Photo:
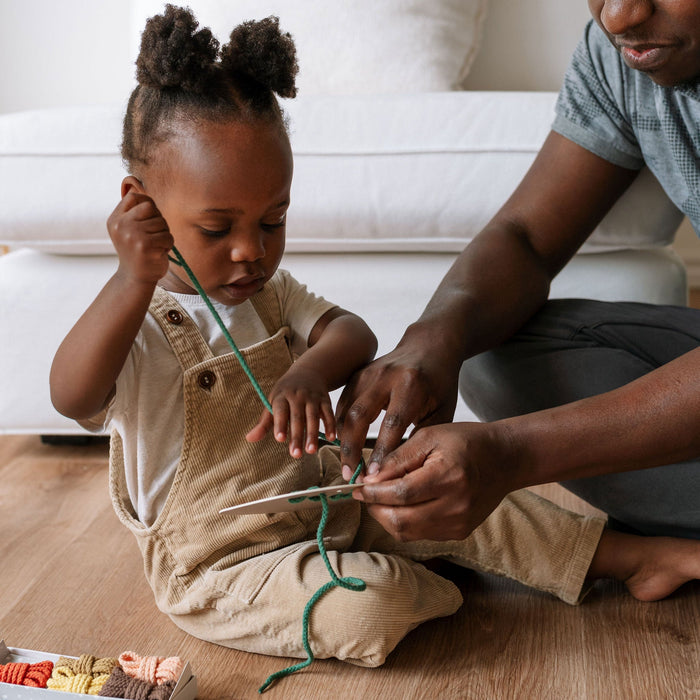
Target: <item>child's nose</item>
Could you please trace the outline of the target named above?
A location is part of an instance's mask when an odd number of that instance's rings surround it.
[[[601,23],[608,33],[615,35],[621,35],[646,21],[654,12],[654,0],[605,0],[601,13]]]
[[[250,262],[258,260],[264,257],[265,251],[262,232],[253,230],[246,232],[240,232],[239,235],[234,236],[230,254],[232,262]]]

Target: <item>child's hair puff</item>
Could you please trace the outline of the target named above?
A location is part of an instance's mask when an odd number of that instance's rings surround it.
[[[208,28],[197,30],[198,24],[192,13],[187,9],[167,5],[164,15],[157,15],[149,19],[142,34],[140,51],[136,61],[136,77],[139,85],[157,89],[172,88],[195,93],[203,93],[214,79],[215,62],[219,52],[219,43]]]
[[[244,22],[232,31],[229,42],[220,49],[218,41],[208,28],[198,28],[198,23],[190,9],[167,4],[163,14],[151,17],[146,23],[136,64],[137,86],[130,97],[124,121],[122,148],[122,156],[130,172],[150,162],[153,149],[171,134],[173,120],[194,121],[200,119],[216,121],[261,119],[284,124],[281,110],[275,96],[296,97],[295,81],[298,70],[294,42],[289,34],[280,32],[278,17]]]
[[[282,97],[294,98],[297,93],[295,81],[298,70],[295,47],[291,35],[280,33],[278,17],[270,17],[257,21],[250,21],[242,23],[231,32],[229,43],[221,48],[221,64],[223,69],[234,75],[245,76],[265,86]]]

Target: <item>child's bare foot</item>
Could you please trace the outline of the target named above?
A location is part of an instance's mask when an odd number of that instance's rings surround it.
[[[700,540],[685,539],[669,537],[649,537],[637,536],[606,529],[603,533],[599,545],[588,572],[589,578],[614,578],[623,582],[634,597],[643,601],[659,600],[666,597],[687,581],[700,578]]]

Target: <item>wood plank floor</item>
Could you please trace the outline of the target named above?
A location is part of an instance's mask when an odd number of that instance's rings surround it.
[[[640,604],[615,582],[598,582],[582,606],[572,607],[508,581],[450,567],[443,572],[458,583],[466,602],[453,617],[424,624],[409,635],[381,668],[369,670],[334,661],[321,661],[272,687],[265,696],[287,700],[315,698],[439,699],[674,700],[700,698],[700,583],[689,583],[666,601]],[[257,697],[257,689],[269,674],[286,666],[289,660],[248,654],[218,647],[185,635],[156,609],[142,572],[141,558],[131,535],[119,524],[107,497],[107,445],[75,447],[45,445],[35,436],[0,436],[0,635],[8,645],[68,654],[114,655],[129,649],[145,654],[179,655],[190,661],[197,676],[201,700],[227,700]],[[558,487],[541,487],[540,491],[560,500]],[[572,497],[565,505],[578,505]]]

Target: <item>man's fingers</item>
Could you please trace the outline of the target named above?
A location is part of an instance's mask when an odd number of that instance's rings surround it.
[[[424,435],[416,434],[401,444],[402,437],[405,431],[403,429],[400,434],[397,432],[386,441],[386,433],[382,439],[381,430],[374,450],[369,459],[367,472],[369,481],[373,483],[395,479],[399,479],[408,473],[423,467],[432,449],[432,443],[426,442]],[[398,441],[396,446],[391,446],[394,439]]]
[[[409,440],[388,457],[379,473],[364,478],[365,487],[356,492],[358,499],[370,503],[381,503],[386,505],[403,506],[413,505],[436,498],[441,494],[439,474],[435,475],[426,460],[426,453],[412,448]]]
[[[372,474],[378,472],[387,455],[399,446],[407,429],[412,422],[405,416],[398,412],[394,412],[390,404],[381,423],[380,429],[368,465],[368,473]]]
[[[435,522],[435,502],[432,501],[409,507],[368,504],[368,511],[371,516],[378,521],[383,528],[398,541],[414,541],[420,539],[432,539],[437,540],[448,539],[441,535],[441,523]],[[430,534],[435,536],[426,537],[425,533],[428,523],[430,523]],[[358,489],[353,493],[356,493],[365,489]]]
[[[426,427],[452,423],[454,416],[457,400],[457,393],[456,388],[450,397],[449,394],[444,401],[436,406],[433,410],[425,412],[423,416],[415,421],[415,426],[410,434],[412,435],[422,428]]]
[[[418,373],[406,371],[402,377],[402,381],[394,385],[373,451],[369,461],[368,473],[374,473],[380,469],[384,469],[385,457],[399,446],[408,428],[413,424],[418,425],[426,421],[431,405],[430,395],[424,382],[420,381]]]
[[[434,540],[434,541],[459,540],[466,538],[479,523],[471,521],[463,511],[453,517],[446,517],[445,512],[446,504],[439,498],[413,506],[389,506],[368,504],[367,509],[370,515],[376,519],[389,534],[399,541]]]
[[[348,406],[346,398],[345,408],[338,411],[336,419],[341,445],[341,459],[344,465],[355,467],[360,461],[369,426],[379,415],[384,405],[382,395],[377,392],[367,392]],[[340,398],[349,396],[346,389]],[[342,406],[340,400],[338,406]]]
[[[468,500],[463,488],[464,482],[456,479],[454,473],[441,480],[442,470],[428,460],[422,468],[416,468],[399,478],[374,483],[366,480],[363,488],[355,491],[353,496],[367,504],[368,511],[392,536],[401,541],[410,541],[420,539],[446,540],[451,539],[464,539],[478,522],[470,522],[466,508]]]

